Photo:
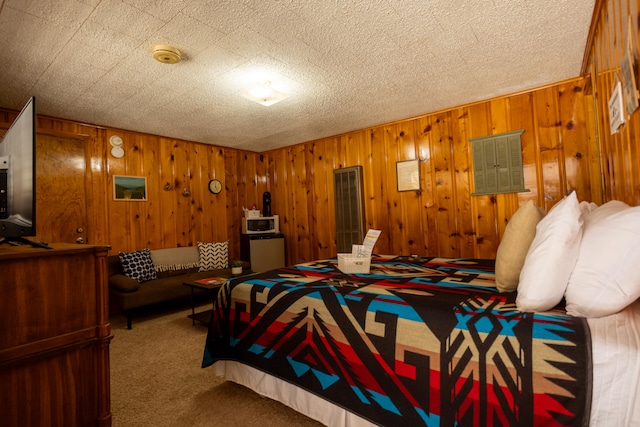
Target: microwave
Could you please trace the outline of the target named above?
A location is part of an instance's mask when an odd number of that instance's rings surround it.
[[[245,234],[272,233],[279,233],[279,218],[278,214],[273,216],[249,218],[245,217],[242,218],[242,233]]]

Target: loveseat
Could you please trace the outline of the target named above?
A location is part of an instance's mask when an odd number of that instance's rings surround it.
[[[152,250],[147,249],[108,257],[108,278],[110,303],[126,314],[128,330],[132,328],[132,315],[136,310],[150,305],[191,298],[192,288],[183,285],[184,282],[213,277],[232,277],[231,268],[226,268],[228,264],[228,258],[226,248],[226,241],[224,251],[217,251],[215,256],[218,260],[208,257],[204,264],[201,258],[199,247],[194,246]],[[142,270],[143,278],[131,273],[130,263],[123,267],[122,256],[127,264],[127,256],[136,256],[136,261],[144,260],[134,267],[139,275]],[[194,296],[200,296],[207,294],[204,290],[195,289]],[[249,264],[245,262],[243,266],[243,274],[250,273]],[[198,270],[206,267],[206,271]]]

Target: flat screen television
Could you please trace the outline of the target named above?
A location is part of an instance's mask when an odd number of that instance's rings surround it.
[[[36,139],[36,102],[35,97],[31,97],[9,128],[0,142],[0,244],[8,243],[14,245],[28,244],[33,246],[49,248],[47,244],[26,239],[25,236],[36,236],[36,159],[35,155]]]

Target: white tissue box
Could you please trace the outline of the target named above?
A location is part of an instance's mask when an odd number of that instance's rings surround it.
[[[356,257],[351,254],[338,254],[338,267],[341,272],[348,274],[356,274],[361,273],[368,274],[370,270],[371,257]]]

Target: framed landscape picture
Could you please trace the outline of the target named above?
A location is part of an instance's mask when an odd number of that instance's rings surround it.
[[[147,186],[145,177],[125,176],[115,176],[113,181],[114,185],[113,191],[114,193],[114,200],[129,201],[147,201]]]

